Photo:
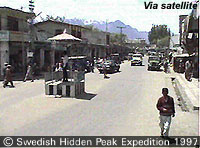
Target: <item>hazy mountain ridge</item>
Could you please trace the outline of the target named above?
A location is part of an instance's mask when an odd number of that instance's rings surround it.
[[[134,40],[132,39],[141,38],[147,39],[146,40],[148,44],[148,32],[146,31],[139,31],[135,28],[133,28],[129,25],[124,24],[124,23],[119,20],[115,20],[117,21],[107,23],[107,31],[113,33],[120,33],[120,29],[116,27],[126,27],[124,28],[123,29],[123,33],[127,35],[128,38]],[[106,31],[106,22],[104,21],[89,20],[81,19],[73,18],[75,19],[66,19],[65,21],[71,24],[80,25],[84,26],[85,25],[92,25],[100,30],[105,31]]]

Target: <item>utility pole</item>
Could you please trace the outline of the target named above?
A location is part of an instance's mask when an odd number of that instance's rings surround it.
[[[122,46],[122,30],[127,27],[122,27],[118,26],[116,27],[120,29],[120,34],[121,42],[120,40]]]
[[[108,31],[108,19],[106,19],[106,34]]]
[[[123,41],[122,41],[122,30],[127,27],[126,27],[117,26],[117,28],[119,28],[120,29],[120,38],[121,38],[120,44],[121,44],[121,52],[122,52],[122,44],[123,44]],[[121,54],[122,54],[122,53]],[[121,55],[122,56],[122,55]]]
[[[106,52],[106,57],[107,55],[107,49],[108,51],[107,44],[107,38],[108,26],[108,20],[106,18],[106,33],[105,40]]]
[[[32,59],[32,61],[29,62],[33,62],[34,58],[33,60],[34,57],[34,40],[33,35],[34,37],[33,30],[33,17],[31,17],[30,24],[30,49],[29,49],[27,57],[33,58]],[[29,9],[32,14],[34,13],[34,6],[35,8],[34,4],[34,0],[30,0],[29,3]]]

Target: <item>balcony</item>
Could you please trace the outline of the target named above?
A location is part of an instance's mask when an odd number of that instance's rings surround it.
[[[9,31],[9,41],[17,41],[22,42],[20,41],[29,42],[30,40],[30,34],[28,33],[17,31]]]
[[[25,42],[29,42],[30,40],[30,34],[28,33],[16,31],[10,31],[4,30],[0,30],[0,41],[16,41],[20,42],[24,41]]]

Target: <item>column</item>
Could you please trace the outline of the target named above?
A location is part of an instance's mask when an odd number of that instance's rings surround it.
[[[40,49],[40,61],[39,66],[40,64],[40,69],[42,69],[44,65],[44,49]]]
[[[55,63],[55,50],[52,50],[51,53],[51,65],[52,67]]]
[[[7,15],[3,14],[2,13],[0,18],[1,20],[1,29],[4,30],[8,30],[7,27]]]
[[[3,75],[4,62],[5,63],[9,63],[9,43],[5,41],[1,42],[0,43],[0,49],[1,55],[0,53],[1,59],[0,57],[1,61],[0,60],[1,63],[1,75]]]

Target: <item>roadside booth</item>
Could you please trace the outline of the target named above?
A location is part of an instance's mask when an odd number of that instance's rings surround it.
[[[58,95],[66,97],[71,97],[75,98],[79,95],[80,95],[85,92],[85,72],[83,71],[78,71],[76,70],[72,71],[71,67],[70,70],[67,71],[68,79],[67,83],[62,81],[63,76],[63,72],[62,71],[54,72],[49,72],[45,73],[45,94],[48,95]],[[69,66],[72,67],[72,65]]]

